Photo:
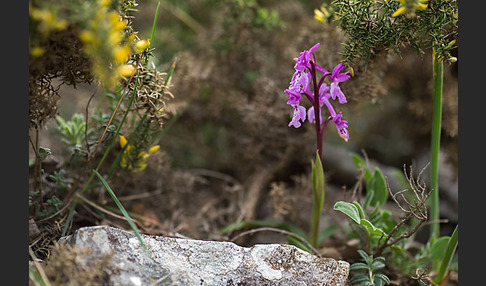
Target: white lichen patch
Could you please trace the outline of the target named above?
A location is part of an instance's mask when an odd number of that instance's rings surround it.
[[[264,259],[270,250],[276,246],[274,245],[255,245],[251,251],[251,256],[255,263],[256,269],[263,277],[269,280],[280,280],[283,276],[281,269],[276,269],[269,263]]]

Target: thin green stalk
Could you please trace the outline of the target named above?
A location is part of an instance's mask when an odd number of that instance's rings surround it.
[[[156,8],[155,15],[153,22],[151,33],[151,35],[149,43],[149,52],[152,48],[152,47],[154,39],[156,24],[158,16],[159,9],[160,3],[160,1],[159,1]],[[147,68],[148,64],[148,56],[145,60],[144,64]]]
[[[458,226],[457,224],[451,236],[445,252],[444,257],[441,262],[440,267],[438,271],[438,274],[434,279],[436,283],[442,283],[442,279],[443,280],[447,270],[448,270],[453,259],[458,243]]]
[[[433,116],[432,127],[431,150],[431,180],[430,178],[432,192],[431,197],[431,219],[432,223],[431,226],[430,241],[434,241],[440,236],[439,215],[439,186],[438,182],[439,168],[439,157],[440,145],[441,129],[442,107],[443,70],[443,62],[439,60],[434,47],[433,52]]]
[[[318,231],[320,220],[320,216],[322,209],[319,209],[318,205],[315,201],[312,208],[311,228],[310,238],[310,242],[313,247],[317,247],[318,237]]]
[[[93,172],[98,178],[114,201],[117,206],[126,219],[129,224],[135,233],[143,248],[149,253],[150,253],[137,227],[128,213],[121,203],[118,199],[113,191],[101,174],[96,170],[94,168]]]
[[[159,1],[156,8],[155,16],[154,18],[151,32],[151,36],[149,44],[149,51],[152,47],[153,41],[154,39],[156,24],[158,16],[159,9],[160,3],[160,1]]]

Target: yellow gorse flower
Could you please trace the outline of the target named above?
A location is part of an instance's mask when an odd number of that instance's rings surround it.
[[[132,153],[133,146],[129,144],[127,146],[127,139],[121,135],[119,141],[121,148],[125,148],[121,161],[120,165],[127,170],[140,171],[144,170],[147,166],[146,161],[149,156],[157,151],[160,147],[159,145],[155,145],[149,148],[148,153],[144,151],[140,151],[134,159],[130,157],[135,157]],[[132,161],[134,162],[130,162],[130,158]]]
[[[120,65],[117,69],[117,74],[118,74],[123,77],[128,78],[132,76],[136,71],[136,69],[134,65],[128,64],[123,64],[125,65]]]
[[[315,9],[314,12],[314,19],[322,23],[328,20],[331,16],[330,8],[332,11],[332,7],[329,6],[325,3],[323,3],[320,8],[321,9]]]
[[[80,32],[79,37],[83,44],[85,52],[93,58],[93,72],[105,87],[109,89],[114,88],[121,79],[129,77],[136,71],[136,67],[127,63],[133,51],[130,47],[136,37],[135,33],[127,36],[125,31],[127,23],[120,14],[114,10],[110,10],[111,0],[98,0],[96,10],[86,29]]]
[[[150,44],[150,40],[148,39],[144,40],[141,40],[136,42],[134,46],[134,52],[137,53],[137,54],[142,52],[148,48]]]
[[[427,4],[426,4],[428,0],[398,0],[401,4],[400,8],[395,11],[392,15],[392,17],[396,17],[400,15],[405,14],[410,17],[411,17],[415,16],[415,12],[418,11],[422,11],[426,9],[427,8]]]
[[[34,57],[38,57],[43,55],[45,53],[45,49],[41,47],[37,46],[30,48],[30,55]]]
[[[57,18],[56,14],[52,11],[47,9],[40,9],[31,7],[29,2],[29,15],[31,18],[40,22],[39,27],[40,32],[45,35],[52,31],[61,30],[65,29],[67,27],[68,23],[66,20]]]

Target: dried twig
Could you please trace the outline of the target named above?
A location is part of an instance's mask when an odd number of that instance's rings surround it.
[[[432,191],[426,192],[426,188],[425,183],[421,184],[420,182],[420,178],[423,172],[428,165],[426,165],[419,174],[416,181],[413,177],[413,169],[410,165],[410,174],[408,176],[404,165],[404,172],[411,189],[410,190],[406,189],[395,193],[395,194],[392,193],[388,183],[388,180],[386,181],[388,190],[390,193],[392,198],[403,213],[405,213],[405,217],[397,224],[395,225],[377,251],[375,256],[380,256],[384,249],[389,246],[393,245],[403,239],[408,238],[412,235],[417,232],[420,227],[426,222],[428,218],[426,202]],[[417,218],[418,222],[412,229],[403,233],[392,240],[393,235],[406,223],[413,218]],[[411,190],[413,193],[412,201],[407,200],[404,194]],[[399,197],[403,200],[405,204],[399,202]]]

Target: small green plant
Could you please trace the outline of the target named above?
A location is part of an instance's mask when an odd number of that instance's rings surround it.
[[[355,165],[359,170],[366,183],[366,196],[362,204],[357,201],[349,202],[339,201],[335,203],[334,209],[343,213],[352,221],[352,225],[358,225],[359,228],[351,227],[347,235],[351,238],[359,238],[361,243],[360,247],[377,256],[386,256],[389,263],[404,273],[411,275],[421,272],[415,279],[419,281],[426,280],[424,277],[436,283],[440,283],[447,279],[446,271],[451,267],[457,245],[457,238],[458,234],[457,227],[452,236],[443,236],[433,241],[429,241],[412,254],[408,248],[416,233],[428,219],[426,203],[430,193],[426,191],[426,185],[420,182],[421,171],[416,180],[412,176],[412,168],[409,175],[405,172],[404,181],[408,183],[408,188],[394,194],[389,189],[381,171],[377,168],[372,172],[363,158],[356,154],[351,154]],[[404,215],[401,219],[393,215],[383,207],[387,197],[387,192],[391,193],[391,198],[397,205]],[[431,278],[427,274],[431,270],[437,274]]]
[[[360,172],[360,176],[364,179],[366,187],[366,195],[363,203],[356,201],[351,202],[339,201],[335,203],[334,209],[346,214],[354,223],[358,224],[362,228],[355,230],[363,243],[362,247],[371,252],[381,254],[387,247],[395,244],[402,239],[413,234],[405,232],[401,228],[414,217],[419,219],[418,225],[412,229],[415,230],[427,219],[425,204],[427,196],[424,192],[415,192],[415,196],[417,200],[414,206],[407,206],[408,210],[401,208],[408,213],[402,220],[398,220],[387,210],[383,207],[388,198],[389,189],[385,178],[381,170],[377,167],[371,170],[365,160],[359,155],[352,153],[351,156],[356,167]],[[397,236],[393,240],[392,236]],[[393,195],[394,199],[397,195]]]
[[[368,255],[364,250],[358,250],[359,254],[365,262],[359,262],[353,263],[350,267],[350,271],[360,271],[364,270],[366,273],[357,273],[350,279],[349,283],[353,285],[366,286],[379,286],[386,285],[390,284],[390,280],[385,274],[377,273],[385,267],[385,258],[381,256],[374,258],[373,259],[373,255]]]
[[[58,130],[62,137],[61,141],[67,145],[73,148],[79,149],[83,146],[85,142],[86,136],[90,134],[92,130],[86,130],[86,122],[83,115],[79,113],[74,113],[72,116],[70,121],[65,121],[62,117],[58,115],[55,117],[56,119]]]

